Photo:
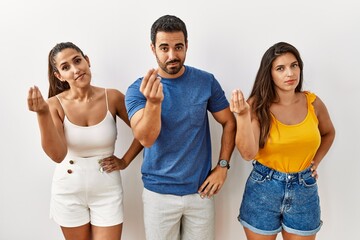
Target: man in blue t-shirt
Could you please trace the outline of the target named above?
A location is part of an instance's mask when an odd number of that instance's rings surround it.
[[[187,239],[206,240],[214,239],[214,202],[213,195],[219,192],[226,179],[230,158],[234,148],[236,121],[229,109],[229,104],[219,83],[212,74],[184,64],[188,45],[186,27],[183,21],[175,16],[165,15],[154,22],[151,29],[151,48],[157,60],[159,68],[148,71],[144,77],[138,79],[128,88],[125,98],[127,110],[135,138],[139,140],[144,147],[144,158],[141,171],[144,185],[143,199],[144,207],[144,221],[147,240]],[[212,159],[208,111],[223,128],[218,165],[212,169],[211,163]]]

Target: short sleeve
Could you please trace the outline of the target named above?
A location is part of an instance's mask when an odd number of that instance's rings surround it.
[[[129,86],[125,95],[125,103],[128,116],[129,120],[131,119],[134,114],[138,111],[143,108],[145,108],[146,100],[146,99],[143,94],[139,90],[142,79],[141,77],[140,79],[136,80],[133,84]]]
[[[211,112],[217,112],[222,110],[228,107],[229,105],[229,103],[227,99],[226,98],[225,94],[218,81],[214,78],[213,79],[211,89],[211,96],[209,100],[208,109]]]

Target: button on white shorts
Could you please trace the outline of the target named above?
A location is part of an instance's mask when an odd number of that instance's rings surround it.
[[[112,226],[117,225],[123,222],[123,192],[120,171],[115,171],[108,173],[101,171],[99,162],[103,157],[80,158],[68,157],[57,166],[53,177],[51,199],[50,215],[60,226],[69,227],[74,227],[83,225],[90,222],[96,226]]]

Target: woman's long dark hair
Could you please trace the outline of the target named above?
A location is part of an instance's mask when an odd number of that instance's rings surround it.
[[[70,48],[74,49],[78,52],[82,54],[81,55],[85,57],[81,49],[71,42],[63,42],[58,44],[53,47],[53,49],[49,52],[48,59],[48,73],[49,87],[48,98],[49,98],[58,94],[70,88],[69,84],[65,81],[62,81],[57,78],[54,73],[56,72],[60,73],[56,67],[56,63],[54,58],[55,58],[58,53],[65,49]]]
[[[294,92],[299,92],[302,90],[303,76],[303,62],[297,49],[293,46],[285,42],[280,42],[275,44],[266,51],[263,56],[256,77],[249,99],[253,99],[251,104],[252,110],[256,115],[260,124],[260,132],[259,147],[262,148],[264,147],[268,137],[271,125],[271,120],[270,107],[272,103],[276,100],[277,96],[275,89],[274,83],[271,72],[273,63],[276,58],[286,53],[291,53],[294,55],[298,62],[300,70],[300,78],[299,83]]]

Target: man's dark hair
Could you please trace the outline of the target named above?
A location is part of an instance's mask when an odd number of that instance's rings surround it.
[[[151,41],[155,46],[157,32],[176,32],[180,31],[184,33],[185,42],[187,42],[187,31],[185,23],[179,18],[175,16],[169,15],[164,15],[158,19],[154,22],[151,28]]]

